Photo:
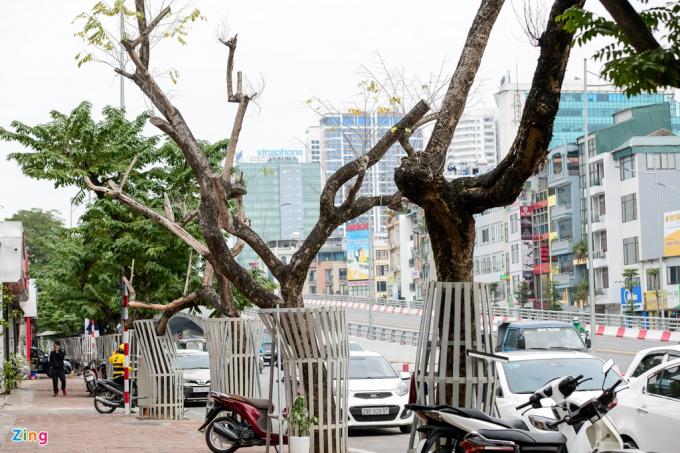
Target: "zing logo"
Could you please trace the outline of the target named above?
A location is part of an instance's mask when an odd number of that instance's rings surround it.
[[[12,428],[12,434],[11,441],[15,443],[36,443],[41,446],[44,446],[48,444],[48,431],[42,431],[38,432],[34,431],[30,431],[25,428]]]

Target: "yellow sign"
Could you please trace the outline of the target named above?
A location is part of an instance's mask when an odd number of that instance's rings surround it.
[[[659,298],[663,297],[663,305],[662,309],[667,311],[668,307],[668,293],[664,290],[662,296],[661,291],[646,291],[644,294],[645,306],[645,310],[650,311],[659,311]]]
[[[680,211],[664,212],[664,256],[680,256]]]

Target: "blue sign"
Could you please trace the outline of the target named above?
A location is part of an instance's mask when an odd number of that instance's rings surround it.
[[[629,304],[631,299],[636,311],[643,309],[643,299],[641,287],[639,285],[633,287],[631,291],[622,286],[621,291],[621,305],[625,305]]]

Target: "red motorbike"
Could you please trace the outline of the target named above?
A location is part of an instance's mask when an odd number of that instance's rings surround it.
[[[219,453],[231,453],[243,447],[262,446],[266,444],[267,415],[269,404],[268,399],[259,399],[247,398],[236,395],[228,395],[217,392],[210,392],[207,400],[205,421],[198,431],[205,430],[206,443],[212,452]],[[279,435],[275,433],[270,433],[270,445],[275,446],[279,444]],[[283,435],[283,443],[287,445],[287,436]],[[217,417],[221,413],[225,414]]]

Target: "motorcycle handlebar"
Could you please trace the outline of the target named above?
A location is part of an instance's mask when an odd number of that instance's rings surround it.
[[[520,405],[516,407],[516,410],[520,410],[533,404],[531,400],[527,401],[527,402]]]

